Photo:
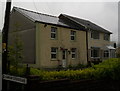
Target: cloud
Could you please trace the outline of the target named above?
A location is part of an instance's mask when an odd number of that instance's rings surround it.
[[[80,18],[89,20],[106,29],[113,32],[112,39],[113,40],[117,40],[118,38],[119,37],[115,35],[118,35],[118,5],[117,7],[118,3],[116,2],[35,2],[35,0],[31,1],[33,2],[14,2],[13,1],[12,6],[16,6],[24,8],[31,10],[36,11],[43,13],[57,16],[62,13],[63,13],[73,16]]]

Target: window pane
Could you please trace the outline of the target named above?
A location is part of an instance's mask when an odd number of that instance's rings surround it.
[[[71,36],[71,40],[75,40],[75,37],[73,36]]]
[[[98,50],[94,50],[93,53],[94,57],[98,57],[99,53],[98,54],[99,51]]]
[[[57,28],[55,27],[51,27],[51,32],[56,32]]]
[[[57,57],[57,48],[53,47],[51,49],[51,59],[56,59]]]
[[[72,58],[75,58],[75,54],[72,54]]]
[[[99,48],[92,48],[91,53],[91,57],[99,57]]]
[[[52,33],[51,34],[51,38],[56,38],[56,34]]]
[[[109,57],[109,52],[110,51],[106,50],[104,52],[104,57]]]
[[[71,36],[71,40],[75,40],[76,32],[77,31],[71,31],[71,35],[69,36]]]
[[[51,38],[53,39],[57,38],[56,37],[57,28],[55,27],[51,27]]]
[[[72,50],[72,58],[76,58],[76,48],[72,48],[71,52]]]
[[[56,54],[51,54],[51,58],[54,59],[52,58],[56,58]]]
[[[51,52],[56,52],[56,49],[58,48],[51,48]]]
[[[95,31],[91,31],[91,38],[95,39],[99,39],[99,32]]]
[[[104,40],[109,40],[109,34],[104,34]]]

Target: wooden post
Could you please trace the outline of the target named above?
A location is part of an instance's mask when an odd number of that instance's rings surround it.
[[[8,54],[7,50],[8,38],[9,22],[10,13],[11,5],[11,0],[7,0],[6,5],[5,17],[4,21],[4,25],[2,33],[2,50],[3,48],[2,53],[2,74],[7,74],[8,73],[7,64],[8,64],[7,57],[7,52]],[[2,87],[2,91],[8,91],[9,88],[7,88],[7,81],[4,81],[3,79]]]

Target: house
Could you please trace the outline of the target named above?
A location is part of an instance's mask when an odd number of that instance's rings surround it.
[[[66,15],[63,15],[63,14],[59,16],[61,18],[65,20],[66,18],[72,21],[80,26],[81,25],[85,27],[85,30],[87,30],[86,38],[88,54],[88,62],[98,63],[99,62],[103,61],[105,59],[110,58],[114,58],[115,56],[115,48],[110,45],[111,44],[110,39],[110,34],[112,34],[112,33],[105,29],[91,22],[92,21],[85,20],[78,18]]]
[[[112,34],[112,33],[87,20],[85,20],[67,15],[65,14],[60,14],[58,17],[50,15],[40,13],[28,10],[22,8],[14,7],[12,10],[10,18],[9,37],[9,45],[13,45],[15,41],[14,40],[14,36],[15,34],[19,34],[21,39],[23,42],[23,53],[24,57],[23,62],[28,64],[33,67],[42,68],[55,68],[61,65],[63,67],[67,67],[70,65],[86,64],[89,62],[95,62],[95,61],[99,62],[103,60],[104,58],[108,58],[109,56],[108,57],[107,47],[109,50],[110,38],[110,34]]]
[[[116,57],[119,58],[120,58],[120,46],[118,44],[118,47],[116,49]]]

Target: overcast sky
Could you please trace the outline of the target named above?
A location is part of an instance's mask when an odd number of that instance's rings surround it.
[[[111,37],[111,40],[114,41],[118,41],[118,3],[116,2],[36,2],[33,0],[30,2],[14,2],[12,3],[12,7],[14,6],[24,8],[30,10],[36,11],[42,13],[48,14],[56,16],[59,16],[61,13],[70,15],[76,17],[88,20],[108,30],[112,32],[113,33]],[[0,3],[0,14],[3,14],[0,17],[0,28],[1,30],[3,25],[4,11],[5,7],[5,3],[3,2],[4,3]]]

